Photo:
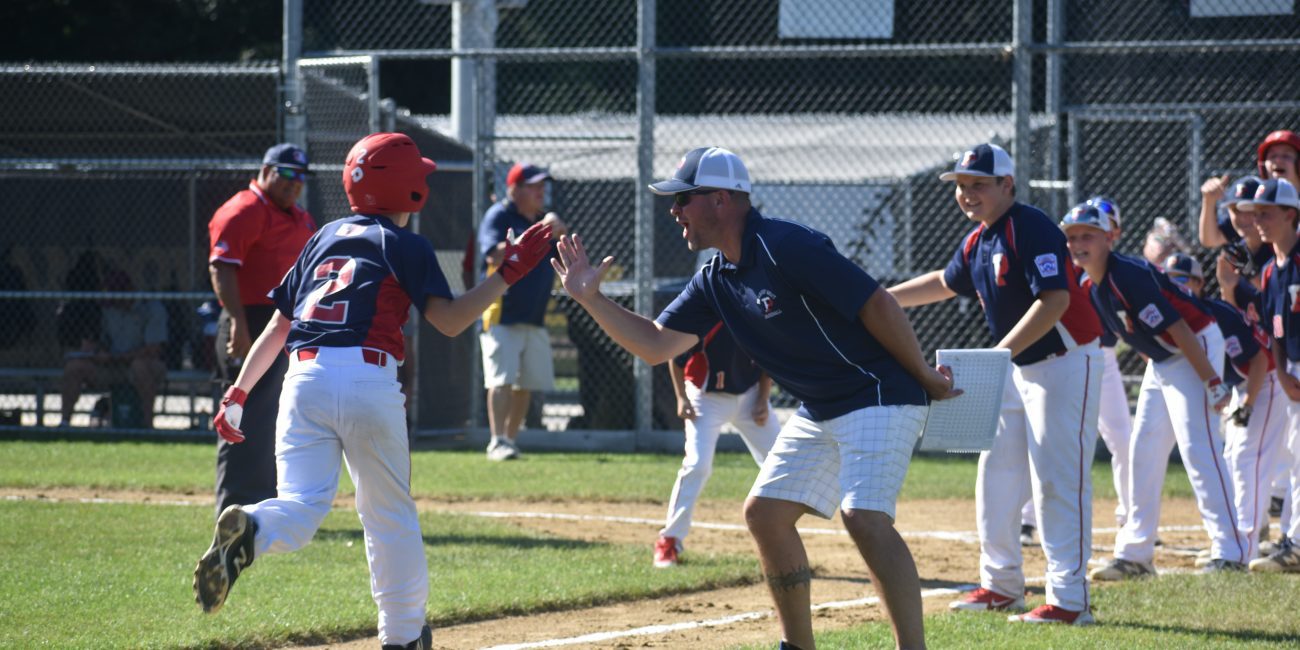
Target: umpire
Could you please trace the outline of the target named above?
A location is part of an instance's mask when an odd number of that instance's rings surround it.
[[[288,272],[316,228],[310,213],[296,205],[309,172],[307,154],[294,144],[283,143],[266,150],[258,176],[216,210],[209,224],[210,247],[209,264],[212,287],[222,305],[215,345],[217,372],[222,383],[228,385],[237,377],[245,355],[275,312],[268,294]],[[216,473],[216,513],[221,513],[227,506],[252,504],[276,496],[275,425],[282,382],[288,359],[283,354],[249,393],[242,425],[247,441],[235,446],[219,438]]]

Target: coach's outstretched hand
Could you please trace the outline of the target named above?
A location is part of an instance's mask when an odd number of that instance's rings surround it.
[[[245,402],[248,396],[245,391],[232,385],[225,393],[220,403],[220,408],[214,417],[213,424],[220,437],[229,443],[241,443],[245,438],[240,429]]]
[[[538,222],[529,227],[518,239],[513,238],[513,230],[507,230],[507,239],[510,243],[503,249],[503,260],[500,268],[500,272],[507,285],[512,285],[529,272],[550,252],[551,227],[549,223]]]
[[[600,283],[608,269],[612,265],[614,258],[610,256],[605,257],[597,268],[590,267],[589,260],[581,239],[578,235],[566,236],[562,237],[557,247],[558,255],[551,260],[552,265],[559,276],[567,293],[577,301],[581,303],[599,294]]]
[[[950,366],[938,365],[927,377],[922,379],[923,386],[931,398],[935,400],[943,400],[956,397],[964,393],[963,389],[955,388],[953,384],[953,374]]]

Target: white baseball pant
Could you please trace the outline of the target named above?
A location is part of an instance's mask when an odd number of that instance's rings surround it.
[[[1248,562],[1259,554],[1259,532],[1267,521],[1271,490],[1266,475],[1272,458],[1285,448],[1288,418],[1286,410],[1288,400],[1282,390],[1274,372],[1269,372],[1255,402],[1253,412],[1246,428],[1235,425],[1228,418],[1224,433],[1225,445],[1224,454],[1232,474],[1238,528],[1247,542],[1246,557]],[[1232,412],[1244,398],[1245,383],[1234,388],[1234,399],[1227,412]]]
[[[1129,488],[1129,477],[1130,473],[1129,450],[1132,427],[1131,413],[1127,394],[1117,360],[1115,348],[1102,346],[1101,350],[1103,355],[1103,369],[1100,393],[1098,432],[1111,454],[1112,477],[1117,498],[1115,513],[1117,526],[1122,527],[1126,520],[1126,515],[1131,499]],[[1022,511],[1022,524],[1038,527],[1032,500],[1028,498]]]
[[[659,535],[684,540],[689,531],[696,502],[711,474],[717,444],[723,425],[729,423],[736,428],[755,461],[760,467],[780,431],[780,424],[769,406],[769,415],[764,425],[755,423],[752,413],[758,396],[757,384],[740,395],[721,392],[706,392],[687,382],[685,386],[687,396],[695,411],[695,419],[685,421],[685,455],[669,501],[666,524]]]
[[[404,643],[419,637],[424,624],[428,587],[427,563],[415,505],[410,493],[410,459],[403,397],[391,357],[383,367],[364,362],[361,348],[320,348],[315,359],[300,362],[293,354],[285,377],[277,423],[276,459],[278,476],[277,497],[245,508],[256,522],[255,555],[295,551],[310,542],[329,510],[339,481],[340,460],[344,458],[356,490],[356,507],[364,531],[366,555],[371,575],[371,593],[379,609],[378,626],[380,643]]]
[[[1211,558],[1247,562],[1247,541],[1239,530],[1234,503],[1232,479],[1224,457],[1224,442],[1219,430],[1220,418],[1213,410],[1202,381],[1184,355],[1179,354],[1157,363],[1148,362],[1140,392],[1131,447],[1133,505],[1127,523],[1116,536],[1115,558],[1148,564],[1152,562],[1161,504],[1161,494],[1172,448],[1176,442],[1193,488],[1206,530],[1211,540]],[[1212,324],[1195,333],[1217,374],[1222,372],[1224,342],[1217,324]]]
[[[1289,469],[1290,483],[1289,502],[1283,511],[1282,530],[1287,537],[1294,541],[1300,541],[1300,403],[1288,401],[1287,411],[1288,419],[1287,446],[1293,461]],[[1300,377],[1300,365],[1293,362],[1288,362],[1288,372],[1294,376]]]
[[[981,541],[981,586],[1004,595],[1020,597],[1025,585],[1019,536],[1020,514],[1027,482],[1031,487],[1043,547],[1047,560],[1047,603],[1072,611],[1087,611],[1090,599],[1086,578],[1091,549],[1091,465],[1095,446],[1103,359],[1095,341],[1055,357],[1025,366],[1013,366],[1004,395],[998,430],[991,449],[980,456],[976,492],[978,529]]]

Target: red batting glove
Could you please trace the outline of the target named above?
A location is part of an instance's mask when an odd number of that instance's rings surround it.
[[[241,443],[245,438],[240,428],[245,402],[248,396],[245,391],[232,385],[226,392],[220,402],[221,406],[213,420],[213,425],[220,437],[230,443]]]
[[[538,222],[529,227],[517,240],[507,245],[503,252],[503,261],[499,270],[507,285],[512,285],[529,272],[550,253],[551,225]]]

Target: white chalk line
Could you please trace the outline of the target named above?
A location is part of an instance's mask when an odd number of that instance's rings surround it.
[[[574,637],[492,646],[483,650],[522,650],[589,643],[599,643],[621,638],[657,635],[700,628],[724,626],[740,622],[765,618],[773,615],[772,609],[762,611],[748,612],[715,619],[700,620],[647,626],[626,630],[593,633]],[[812,611],[861,607],[879,604],[879,598],[874,596],[858,599],[823,603],[812,606]],[[948,595],[954,595],[976,588],[976,585],[963,585],[957,588],[941,588],[922,590],[921,594],[923,598]]]

